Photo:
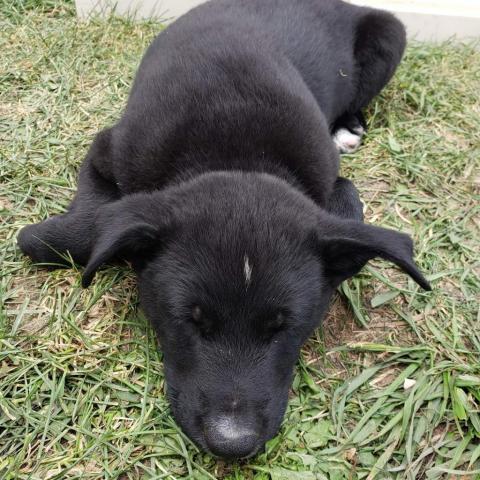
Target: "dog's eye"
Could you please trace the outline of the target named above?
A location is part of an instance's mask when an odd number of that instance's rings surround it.
[[[202,311],[200,307],[198,306],[194,306],[192,310],[191,315],[192,320],[195,324],[199,324],[201,322],[202,318]]]
[[[211,321],[207,317],[199,306],[194,306],[191,311],[191,315],[190,320],[193,325],[198,329],[203,336],[207,336],[211,333],[212,327]]]
[[[285,327],[286,321],[286,316],[284,312],[282,311],[278,311],[270,318],[267,325],[268,325],[268,330],[273,333],[275,333],[281,330]]]

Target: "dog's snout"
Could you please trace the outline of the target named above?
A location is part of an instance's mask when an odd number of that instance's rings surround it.
[[[257,430],[246,422],[241,417],[224,415],[209,419],[206,423],[204,431],[205,436],[205,440],[210,451],[217,456],[229,459],[249,457],[256,453],[259,447],[259,434]]]

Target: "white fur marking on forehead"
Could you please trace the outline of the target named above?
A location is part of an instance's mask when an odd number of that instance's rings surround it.
[[[250,264],[249,258],[245,253],[244,258],[244,273],[246,286],[248,286],[250,284],[253,268]]]

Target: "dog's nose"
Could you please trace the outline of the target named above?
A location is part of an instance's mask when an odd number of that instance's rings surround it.
[[[239,417],[229,416],[224,415],[209,419],[205,425],[204,434],[207,445],[210,451],[217,456],[229,459],[249,457],[256,453],[259,447],[259,436],[258,432]]]

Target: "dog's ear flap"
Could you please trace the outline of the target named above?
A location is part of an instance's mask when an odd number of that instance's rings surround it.
[[[95,223],[95,238],[89,259],[82,276],[82,285],[85,289],[90,285],[97,270],[100,266],[114,259],[135,259],[145,255],[157,245],[161,243],[169,227],[166,215],[161,216],[165,209],[161,203],[152,204],[150,200],[145,201],[144,195],[132,195],[131,198],[125,198],[102,207],[98,213]],[[159,223],[155,217],[162,219]]]
[[[129,257],[133,254],[148,250],[155,242],[159,237],[159,230],[150,224],[142,222],[138,222],[130,225],[115,225],[113,229],[105,233],[100,236],[95,245],[82,276],[82,286],[85,288],[90,285],[97,270],[101,266],[116,257]]]
[[[323,260],[325,272],[332,286],[336,287],[343,281],[359,272],[369,260],[379,257],[393,262],[414,279],[424,290],[431,290],[430,286],[416,265],[413,259],[413,241],[408,235],[392,230],[372,226],[353,220],[345,220],[330,216],[327,220],[320,222],[317,232],[317,247]]]

